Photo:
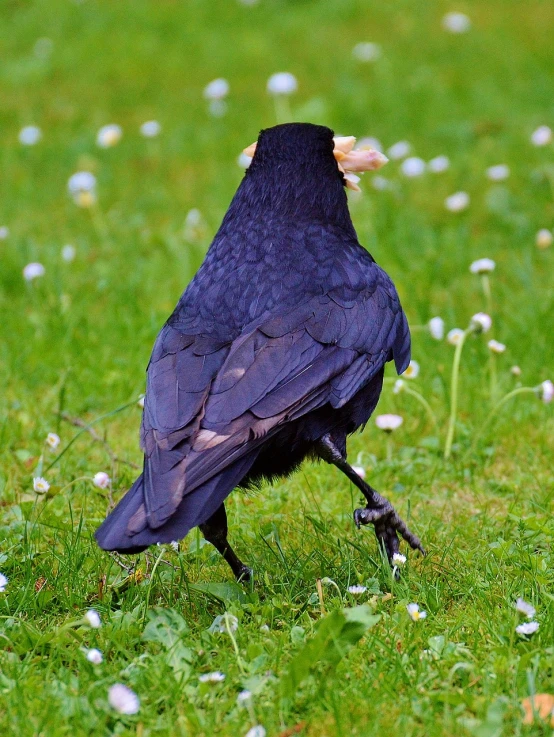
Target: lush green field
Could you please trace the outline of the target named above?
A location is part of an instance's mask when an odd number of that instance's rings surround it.
[[[515,395],[490,417],[494,404],[518,386],[534,387],[553,377],[554,248],[537,248],[536,232],[554,227],[554,147],[531,145],[530,136],[539,125],[554,125],[554,9],[550,0],[393,1],[331,0],[262,0],[252,7],[233,0],[40,2],[5,2],[0,11],[1,166],[0,231],[0,496],[0,570],[9,580],[0,598],[0,734],[28,736],[135,735],[242,735],[259,723],[270,737],[346,735],[543,735],[549,727],[522,725],[521,700],[533,693],[554,692],[553,407],[531,393]],[[429,551],[426,558],[411,553],[398,582],[380,557],[371,529],[356,530],[351,518],[359,495],[334,468],[307,465],[292,478],[248,496],[237,494],[228,501],[232,543],[256,572],[253,586],[237,586],[215,550],[191,533],[176,552],[169,547],[121,561],[98,550],[91,535],[114,499],[118,500],[137,474],[140,410],[137,404],[153,339],[199,264],[242,175],[235,159],[263,128],[278,122],[266,79],[284,69],[297,76],[299,88],[290,100],[294,119],[322,123],[345,135],[375,136],[387,147],[406,139],[417,157],[449,156],[449,170],[406,178],[395,160],[379,173],[388,180],[375,190],[368,174],[350,207],[361,241],[394,279],[413,327],[439,314],[449,328],[466,328],[473,313],[491,310],[494,325],[487,335],[469,335],[462,353],[456,431],[451,459],[444,459],[454,347],[419,328],[413,331],[413,354],[421,373],[406,386],[427,400],[437,425],[416,395],[394,392],[392,369],[378,410],[403,416],[403,426],[388,438],[371,423],[350,442],[350,456],[409,520]],[[68,194],[67,178],[82,169],[97,176],[97,205],[79,208]],[[142,701],[137,714],[122,715],[108,705],[108,689],[117,682],[131,687]],[[217,76],[231,83],[225,116],[211,116],[202,89]],[[524,619],[513,607],[518,596],[534,604],[540,629],[528,638],[514,631]],[[440,19],[451,10],[465,11],[473,23],[467,34],[444,31]],[[480,278],[468,266],[482,256],[495,259],[489,304]],[[97,130],[110,122],[123,126],[123,140],[106,150],[95,145]],[[354,45],[367,40],[381,45],[381,58],[364,64],[351,56]],[[209,631],[214,619],[226,612],[239,620],[235,633]],[[469,208],[455,214],[443,202],[459,190],[470,194]],[[32,147],[18,142],[19,131],[26,125],[40,126],[42,139]],[[155,118],[163,128],[156,138],[140,136],[139,125]],[[45,275],[27,282],[21,271],[31,261],[43,264]],[[487,167],[508,164],[510,177],[490,182]],[[98,489],[90,480],[100,470],[110,474],[112,489]],[[101,615],[102,627],[90,628],[82,618],[91,607]],[[47,496],[33,492],[34,476],[43,476],[51,486]],[[492,356],[486,342],[493,337],[508,346],[504,354]],[[104,653],[101,665],[88,662],[85,651],[94,646]],[[428,615],[412,622],[406,608],[413,601]],[[219,670],[226,676],[220,683],[201,682],[200,675]],[[44,443],[50,431],[62,438],[56,451]],[[203,221],[193,228],[186,215],[199,208]],[[73,244],[75,260],[63,260],[61,248]],[[253,694],[242,706],[236,696],[246,688]],[[356,597],[347,590],[356,583],[368,589]],[[491,361],[497,375],[491,398]]]

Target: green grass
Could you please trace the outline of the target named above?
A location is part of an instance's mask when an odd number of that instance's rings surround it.
[[[498,398],[517,386],[509,367],[518,363],[526,387],[554,377],[552,249],[536,249],[535,232],[554,225],[554,150],[530,146],[529,135],[539,124],[553,125],[554,11],[546,0],[447,3],[265,0],[250,8],[233,1],[131,2],[6,2],[0,12],[1,153],[0,220],[11,232],[0,244],[0,506],[0,569],[10,580],[0,599],[0,734],[28,736],[103,735],[242,735],[258,721],[270,737],[331,735],[476,736],[548,734],[547,726],[523,727],[519,701],[533,692],[554,692],[554,660],[552,407],[529,395],[513,399],[490,424],[488,337],[507,343],[507,352],[497,358]],[[91,535],[108,510],[108,494],[79,479],[105,469],[112,476],[114,499],[129,487],[139,462],[137,398],[144,388],[144,371],[155,335],[199,264],[242,176],[235,157],[276,119],[265,85],[270,73],[291,70],[300,82],[291,101],[294,119],[324,123],[344,134],[377,136],[386,146],[405,138],[423,159],[446,153],[452,165],[444,174],[405,179],[393,161],[383,171],[393,188],[376,192],[368,175],[351,209],[361,241],[394,278],[412,326],[440,313],[449,327],[466,327],[472,314],[486,307],[479,280],[467,268],[476,257],[493,257],[493,329],[488,336],[472,336],[464,349],[454,451],[450,462],[443,461],[453,347],[415,330],[412,350],[422,372],[409,386],[421,392],[439,419],[436,431],[413,396],[392,393],[392,370],[378,410],[402,414],[404,423],[388,442],[372,423],[350,442],[350,454],[397,506],[430,551],[425,559],[412,554],[399,582],[381,561],[371,529],[356,530],[351,519],[359,494],[332,468],[306,464],[293,478],[228,501],[232,543],[256,571],[253,587],[237,587],[220,557],[193,532],[177,553],[166,547],[120,563],[97,548]],[[67,194],[67,178],[81,168],[98,177],[98,207],[93,212],[77,208]],[[218,75],[232,84],[227,116],[210,118],[201,90]],[[120,716],[107,705],[108,687],[122,681],[140,695],[141,709],[136,716]],[[515,635],[517,596],[535,603],[540,630],[527,641]],[[443,13],[463,9],[474,21],[470,33],[457,37],[440,29]],[[96,130],[111,121],[124,127],[123,141],[107,151],[95,147]],[[351,47],[367,39],[382,45],[382,58],[367,66],[352,60]],[[239,618],[235,647],[228,635],[209,632],[213,619],[227,611]],[[471,194],[471,206],[460,215],[446,212],[443,199],[459,189]],[[33,148],[18,144],[18,131],[27,124],[40,125],[44,138]],[[192,239],[183,234],[189,209],[200,208],[206,227]],[[509,164],[512,176],[501,184],[488,182],[484,169],[499,162]],[[47,274],[32,283],[23,282],[22,269],[30,261],[43,262]],[[40,470],[58,494],[37,498],[31,480]],[[138,125],[154,117],[164,128],[157,140],[141,138]],[[104,626],[94,631],[79,622],[89,607],[99,611]],[[105,662],[95,667],[84,658],[85,647],[101,648]],[[198,675],[218,670],[227,676],[222,684],[200,684]],[[236,696],[243,687],[253,691],[252,709],[237,706]],[[417,601],[428,617],[414,624],[405,609]],[[43,442],[50,431],[60,433],[62,446],[54,453]],[[99,439],[62,418],[60,414],[94,425]],[[59,250],[68,242],[77,248],[73,263],[62,262]],[[346,589],[353,583],[369,587],[356,603]],[[35,53],[37,38],[51,38],[51,53]]]

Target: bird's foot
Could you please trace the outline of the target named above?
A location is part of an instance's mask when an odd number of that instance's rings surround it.
[[[254,574],[253,569],[243,564],[235,571],[235,575],[237,582],[242,583],[249,583],[252,579]]]
[[[400,517],[390,502],[382,497],[382,502],[378,507],[358,509],[354,510],[354,521],[358,528],[362,525],[373,524],[378,541],[384,549],[391,565],[394,565],[393,556],[399,552],[399,534],[409,544],[411,548],[425,554],[425,551],[418,537],[410,531],[406,524]]]

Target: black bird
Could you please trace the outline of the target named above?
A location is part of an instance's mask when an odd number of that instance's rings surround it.
[[[144,452],[143,472],[95,534],[102,549],[134,554],[153,544],[180,540],[196,525],[226,559],[237,578],[249,579],[252,571],[240,561],[228,542],[224,501],[233,489],[291,474],[307,456],[336,465],[361,491],[368,504],[354,513],[356,525],[371,523],[390,560],[399,549],[398,533],[415,549],[424,550],[387,500],[359,477],[346,460],[346,437],[365,424],[378,403],[386,361],[394,360],[398,373],[405,371],[410,359],[410,333],[393,281],[359,243],[348,210],[344,176],[335,157],[332,130],[311,124],[284,124],[262,131],[252,160],[202,264],[158,336],[147,371],[147,385],[140,444]]]

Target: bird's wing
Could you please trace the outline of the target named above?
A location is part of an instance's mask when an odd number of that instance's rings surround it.
[[[303,304],[257,321],[229,345],[195,335],[184,336],[167,324],[158,338],[149,367],[142,437],[145,459],[144,508],[129,525],[138,531],[146,525],[156,529],[170,518],[183,498],[230,465],[254,450],[282,425],[328,403],[335,408],[341,407],[390,360],[394,359],[399,373],[404,370],[409,360],[410,348],[409,330],[394,287],[385,272],[372,263],[371,276],[362,283],[345,280],[322,295],[309,299]]]

